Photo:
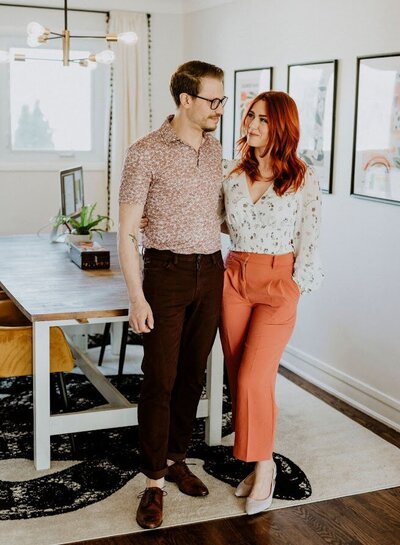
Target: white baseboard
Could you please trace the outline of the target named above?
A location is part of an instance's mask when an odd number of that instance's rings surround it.
[[[361,381],[298,349],[288,346],[283,355],[281,362],[283,366],[310,382],[370,416],[396,430],[400,432],[400,400],[391,397]]]

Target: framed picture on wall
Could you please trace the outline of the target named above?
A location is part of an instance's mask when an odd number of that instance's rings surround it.
[[[213,133],[216,139],[220,141],[220,142],[222,146],[223,134],[223,116],[221,116],[220,120],[214,133]]]
[[[234,159],[236,152],[236,145],[237,141],[240,137],[240,125],[242,117],[246,107],[251,100],[261,92],[272,90],[272,85],[273,67],[267,67],[265,68],[259,68],[235,70],[234,75],[234,116],[233,139],[233,147],[232,156]]]
[[[298,107],[300,123],[300,139],[298,151],[303,160],[315,170],[323,192],[332,193],[335,120],[337,73],[337,60],[328,61],[288,65],[288,93],[295,101]]]
[[[354,134],[352,175],[351,194],[357,197],[377,200],[393,204],[400,204],[400,53],[357,58],[357,77]]]

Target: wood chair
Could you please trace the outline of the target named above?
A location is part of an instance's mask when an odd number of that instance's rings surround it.
[[[6,293],[0,288],[0,300],[4,300],[8,299],[8,297]]]
[[[19,310],[9,298],[0,294],[0,378],[32,375],[33,371],[32,340],[32,324]],[[74,360],[69,346],[62,331],[59,327],[51,327],[50,332],[50,371],[57,380],[62,400],[63,410],[68,412],[69,406],[63,373],[72,371],[74,364]],[[75,452],[74,438],[70,434],[72,448]]]

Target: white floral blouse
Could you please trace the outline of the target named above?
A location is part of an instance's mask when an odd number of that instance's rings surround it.
[[[301,293],[310,292],[318,288],[322,282],[323,274],[317,248],[320,228],[321,208],[321,194],[318,181],[313,170],[308,167],[302,184],[297,192],[287,192],[281,197],[276,194],[272,185],[268,188],[258,201],[253,204],[244,173],[229,175],[235,165],[235,161],[223,161],[223,170],[224,174],[223,189],[224,202],[222,215],[226,222],[231,240],[231,250],[236,251],[278,255],[294,252],[295,260],[293,278],[300,287]]]

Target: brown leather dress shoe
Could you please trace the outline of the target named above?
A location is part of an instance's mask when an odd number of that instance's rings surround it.
[[[148,487],[137,497],[142,497],[137,511],[136,520],[141,527],[147,529],[151,529],[159,527],[163,520],[163,497],[167,493],[158,487]]]
[[[190,471],[185,461],[178,461],[168,467],[168,472],[164,478],[169,482],[175,482],[181,492],[190,496],[205,496],[209,494],[209,491],[202,481]]]

